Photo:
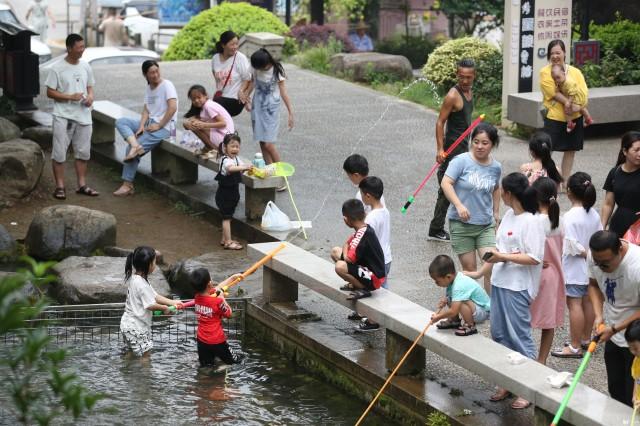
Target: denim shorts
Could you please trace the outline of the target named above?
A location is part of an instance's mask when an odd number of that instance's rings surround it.
[[[588,285],[570,284],[565,284],[566,292],[566,296],[568,297],[577,298],[581,298],[588,295]]]
[[[481,307],[476,304],[475,307],[475,311],[473,314],[473,319],[475,323],[481,323],[489,319],[490,313]]]
[[[457,255],[475,251],[477,249],[484,248],[495,247],[495,226],[493,223],[488,225],[477,225],[465,223],[457,220],[450,220],[449,225],[452,248]]]

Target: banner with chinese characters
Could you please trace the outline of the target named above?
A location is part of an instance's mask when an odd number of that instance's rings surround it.
[[[556,39],[562,40],[566,47],[566,55],[565,62],[570,64],[571,40],[571,26],[572,4],[571,0],[535,0],[534,45],[535,57],[533,63],[533,91],[539,91],[539,70],[548,63],[547,56],[547,47],[549,42]]]

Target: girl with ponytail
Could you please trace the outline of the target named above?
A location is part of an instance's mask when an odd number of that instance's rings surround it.
[[[596,190],[591,180],[591,176],[583,172],[578,172],[569,177],[567,184],[567,195],[572,207],[563,215],[564,239],[563,244],[562,267],[564,274],[567,306],[569,310],[569,321],[571,342],[562,348],[552,352],[552,356],[564,358],[582,358],[584,352],[590,341],[595,315],[587,293],[589,278],[587,267],[587,260],[589,248],[589,239],[596,232],[602,229],[601,218],[593,207],[596,200]]]
[[[149,353],[153,346],[151,331],[152,311],[161,310],[165,314],[169,314],[173,311],[168,307],[172,306],[179,307],[182,303],[167,298],[156,293],[148,280],[149,275],[155,270],[156,252],[152,247],[140,246],[127,256],[125,266],[125,282],[128,286],[124,313],[121,319],[120,329],[125,343],[135,356],[141,357],[148,357]]]
[[[488,265],[493,264],[491,276],[491,335],[495,341],[529,358],[536,359],[536,348],[532,337],[530,304],[537,295],[544,256],[545,232],[542,221],[534,215],[538,209],[537,195],[535,189],[531,188],[525,174],[515,172],[508,175],[501,180],[501,194],[504,204],[509,207],[499,225],[496,235],[496,250],[483,256]],[[506,399],[510,395],[506,389],[498,388],[491,398],[492,402]],[[527,408],[531,403],[523,398],[519,397],[510,405],[514,409]],[[490,271],[488,266],[483,266],[480,272],[466,274],[476,278]]]
[[[554,329],[563,325],[564,317],[565,289],[562,264],[563,231],[560,222],[560,208],[557,201],[557,183],[549,177],[540,177],[531,185],[536,192],[539,207],[538,215],[543,224],[546,234],[543,263],[538,294],[531,305],[531,327],[541,329],[541,341],[537,361],[545,365],[550,351],[554,335]]]
[[[552,144],[551,137],[546,133],[542,131],[537,131],[531,138],[529,142],[529,152],[533,162],[522,164],[520,170],[528,179],[531,184],[541,177],[549,177],[558,185],[562,184],[563,179],[554,162],[551,156],[552,150]]]

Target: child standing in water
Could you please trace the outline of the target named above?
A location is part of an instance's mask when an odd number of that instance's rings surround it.
[[[240,250],[244,248],[240,243],[231,239],[231,220],[240,198],[239,187],[242,178],[241,173],[252,168],[251,164],[241,164],[238,157],[241,142],[240,137],[236,134],[226,134],[220,147],[221,153],[225,152],[221,159],[219,172],[214,179],[219,182],[215,197],[216,204],[219,209],[223,219],[222,224],[222,238],[220,243],[225,249],[232,250]]]
[[[204,143],[205,147],[201,152],[203,158],[217,158],[219,147],[223,140],[225,135],[235,131],[233,120],[225,108],[208,98],[206,90],[202,85],[193,85],[188,92],[188,97],[192,103],[190,110],[183,116],[187,119],[183,123],[184,128],[195,133],[198,138]]]
[[[192,272],[191,278],[193,287],[196,292],[195,299],[195,309],[198,319],[197,338],[198,356],[201,367],[212,367],[216,357],[228,365],[239,363],[239,357],[231,353],[222,325],[222,318],[231,318],[232,314],[231,308],[224,298],[223,288],[242,274],[235,274],[231,276],[217,286],[213,284],[208,270],[204,268],[198,268]]]
[[[154,310],[160,310],[165,314],[171,314],[170,306],[180,307],[181,302],[169,299],[156,293],[148,281],[148,276],[155,270],[156,252],[152,247],[141,246],[136,248],[132,253],[127,256],[125,268],[125,281],[128,285],[127,295],[124,314],[121,319],[120,328],[125,343],[135,356],[142,357],[148,357],[149,353],[153,346],[151,327],[152,315]]]
[[[251,56],[251,64],[254,70],[252,82],[255,88],[251,108],[252,122],[254,134],[254,140],[259,143],[266,165],[280,161],[280,155],[275,147],[279,126],[281,99],[284,103],[288,112],[288,129],[292,129],[294,125],[292,106],[285,87],[285,74],[282,64],[276,61],[266,49],[261,48]]]

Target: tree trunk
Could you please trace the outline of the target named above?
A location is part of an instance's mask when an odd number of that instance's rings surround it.
[[[311,23],[314,23],[318,25],[324,25],[324,0],[311,0],[310,7]]]

